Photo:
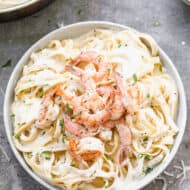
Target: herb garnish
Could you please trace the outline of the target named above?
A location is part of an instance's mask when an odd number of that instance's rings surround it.
[[[109,160],[112,159],[107,155],[104,156]]]
[[[146,97],[149,98],[150,98],[150,94],[148,93]]]
[[[77,117],[81,116],[82,112],[81,110],[79,113],[74,114],[71,118],[71,119],[75,119]]]
[[[148,167],[143,171],[146,175],[149,174],[151,171],[152,173],[153,168],[152,167]]]
[[[96,172],[95,170],[91,175],[90,177],[94,176]]]
[[[20,135],[19,134],[15,134],[15,138],[19,140],[20,140]]]
[[[59,124],[62,128],[64,125],[64,120],[62,119],[59,120]]]
[[[144,156],[144,158],[149,160],[150,159],[150,155],[149,154],[145,154],[143,153],[141,154],[140,155],[139,153],[138,158],[143,158]]]
[[[41,154],[48,154],[53,152],[50,150],[45,150],[41,152],[43,153]]]
[[[149,141],[148,140],[148,137],[146,137],[142,140],[145,142]]]
[[[42,98],[44,94],[44,92],[43,88],[40,88],[39,91],[39,97]]]
[[[67,134],[66,136],[65,132],[62,136],[62,141],[64,144],[66,137],[67,139]]]
[[[71,116],[73,111],[70,107],[70,106],[67,102],[66,104],[66,114],[69,116]]]
[[[48,157],[45,157],[46,160],[50,160],[52,158]]]
[[[11,66],[12,64],[12,60],[10,58],[6,63],[1,66],[2,68]]]
[[[77,166],[73,163],[72,162],[70,166],[75,167]]]
[[[159,68],[160,72],[163,72],[163,68],[161,64]]]
[[[137,76],[134,72],[133,77],[134,82],[137,82],[138,80]]]

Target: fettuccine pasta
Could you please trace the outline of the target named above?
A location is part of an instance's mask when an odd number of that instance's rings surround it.
[[[149,36],[129,29],[124,31],[116,31],[101,29],[96,29],[74,39],[54,40],[49,43],[47,47],[33,53],[28,62],[24,67],[22,75],[17,83],[15,90],[15,97],[12,106],[14,129],[14,141],[17,148],[23,155],[24,159],[34,172],[51,184],[70,190],[81,189],[87,190],[102,189],[130,189],[130,185],[150,172],[168,157],[179,128],[175,125],[175,117],[178,101],[178,94],[175,83],[162,64],[158,52],[158,47],[153,39]]]

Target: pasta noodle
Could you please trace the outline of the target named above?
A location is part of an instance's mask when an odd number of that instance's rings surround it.
[[[96,29],[74,39],[54,40],[49,43],[47,47],[32,54],[28,63],[24,66],[22,75],[15,88],[15,97],[12,106],[14,129],[14,139],[17,149],[22,153],[27,163],[35,173],[50,183],[69,190],[80,189],[88,190],[93,189],[121,189],[124,184],[129,186],[149,173],[158,165],[166,159],[174,142],[178,129],[174,121],[178,102],[178,92],[174,81],[163,66],[159,57],[157,45],[150,36],[129,29],[124,31],[116,31],[101,29]]]

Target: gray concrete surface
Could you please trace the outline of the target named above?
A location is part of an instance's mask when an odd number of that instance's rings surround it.
[[[79,21],[92,20],[104,20],[111,21],[127,25],[135,28],[141,31],[146,32],[152,35],[171,58],[178,70],[181,76],[185,86],[188,104],[190,101],[190,29],[190,7],[187,6],[179,0],[90,0],[55,0],[54,2],[44,9],[28,17],[10,22],[0,24],[0,65],[3,65],[8,59],[12,59],[12,66],[3,68],[0,67],[0,87],[5,91],[8,80],[11,73],[18,61],[26,50],[36,41],[49,32],[57,28],[57,23],[64,23],[65,25]],[[2,114],[3,110],[3,92],[0,91],[0,143],[4,148],[11,160],[8,162],[0,152],[0,190],[45,190],[45,188],[40,185],[31,178],[21,167],[11,152],[5,133]],[[184,160],[185,164],[190,165],[190,131],[189,124],[190,120],[188,117],[186,132],[182,143],[177,154],[167,170],[175,175],[179,174],[179,170],[174,169],[174,165],[180,165],[180,161]],[[180,179],[175,179],[175,177],[167,177],[167,182],[170,183],[167,189],[172,190],[190,190],[190,180],[186,180],[180,185]],[[162,180],[157,180],[144,188],[144,190],[160,190],[163,186]],[[186,175],[190,178],[190,173]],[[162,177],[166,177],[164,173]]]

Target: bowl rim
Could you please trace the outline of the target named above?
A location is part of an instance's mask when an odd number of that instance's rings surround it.
[[[27,3],[27,1],[16,5],[14,6],[9,7],[0,9],[0,14],[13,12],[14,11],[20,10],[24,8],[28,7],[36,3],[42,1],[40,0],[33,0],[29,1]]]
[[[42,44],[46,44],[46,46],[51,39],[52,41],[52,37],[65,32],[65,30],[79,27],[88,26],[97,26],[94,28],[103,27],[109,29],[113,28],[122,30],[129,29],[136,30],[127,26],[111,22],[103,21],[86,21],[84,22],[80,22],[68,25],[61,28],[55,30],[46,35],[32,45],[22,56],[13,70],[9,79],[5,94],[4,103],[4,109],[3,113],[4,119],[4,125],[6,133],[7,138],[11,148],[17,160],[26,172],[34,179],[39,183],[45,187],[49,189],[55,189],[53,190],[59,189],[59,187],[52,185],[42,178],[31,169],[24,160],[23,156],[19,152],[16,147],[13,141],[11,131],[12,125],[10,121],[11,120],[10,115],[10,107],[7,106],[10,102],[11,97],[14,92],[13,86],[15,87],[16,81],[15,80],[18,76],[17,72],[22,69],[25,63],[26,63],[25,59],[29,57],[32,52],[40,48]],[[174,145],[170,153],[165,161],[164,161],[156,167],[155,172],[154,170],[148,175],[144,177],[140,181],[135,187],[135,189],[140,189],[146,186],[165,170],[166,168],[173,159],[182,141],[184,133],[186,127],[187,113],[187,106],[185,93],[183,84],[181,79],[172,61],[162,49],[158,45],[159,49],[159,55],[163,57],[165,60],[164,62],[170,67],[175,77],[175,80],[177,84],[178,91],[180,95],[181,99],[180,103],[182,108],[181,108],[183,112],[182,117],[180,121],[180,130],[178,134],[175,139]]]

